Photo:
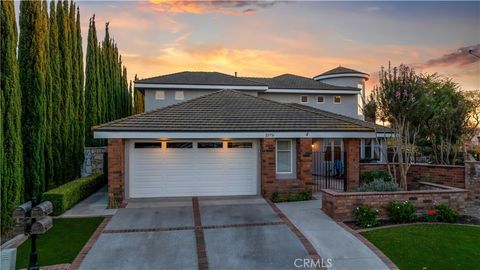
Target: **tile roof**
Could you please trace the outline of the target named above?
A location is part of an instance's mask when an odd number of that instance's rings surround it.
[[[249,77],[242,77],[242,78],[261,83],[267,84],[270,89],[301,89],[324,90],[359,90],[358,88],[350,87],[346,87],[336,86],[313,80],[313,79],[296,75],[290,74],[284,74],[271,78]]]
[[[352,69],[340,66],[325,72],[316,76],[315,77],[327,75],[331,75],[347,73],[357,73],[362,74],[369,75],[369,74]]]
[[[213,93],[155,110],[121,119],[94,127],[94,131],[149,131],[172,132],[211,132],[215,131],[222,132],[231,131],[235,132],[252,131],[268,131],[272,132],[285,131],[343,131],[347,132],[354,131],[372,132],[375,130],[365,122],[338,115],[318,112],[288,104],[281,103],[230,90],[222,90]]]
[[[306,105],[295,103],[289,103],[289,105],[295,107],[304,109],[318,114],[337,118],[342,119],[345,121],[349,121],[352,123],[360,125],[365,126],[371,127],[373,129],[378,133],[384,133],[382,132],[390,133],[394,132],[394,130],[385,126],[380,125],[362,120],[349,117],[331,112],[312,107]]]
[[[265,84],[254,81],[248,80],[230,75],[218,72],[202,72],[185,71],[181,72],[143,79],[135,81],[135,83],[150,84],[184,84],[207,85],[223,85],[246,86],[266,86]]]

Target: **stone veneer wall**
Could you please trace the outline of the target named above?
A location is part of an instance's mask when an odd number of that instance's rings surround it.
[[[445,165],[417,164],[412,164],[407,174],[408,188],[410,190],[414,190],[419,188],[419,182],[423,181],[430,182],[453,187],[464,189],[466,188],[465,183],[465,166]],[[360,173],[373,170],[387,170],[387,164],[383,163],[360,163]]]
[[[465,162],[465,182],[466,188],[468,191],[468,199],[475,205],[480,206],[480,162],[478,161],[467,161],[469,162]]]
[[[409,201],[413,204],[420,210],[425,210],[430,209],[435,204],[444,203],[459,211],[464,209],[466,205],[467,194],[467,190],[430,183],[421,182],[420,185],[436,189],[429,189],[410,191],[386,192],[338,192],[328,189],[322,190],[322,210],[333,219],[341,221],[354,221],[353,209],[363,204],[367,204],[379,210],[379,218],[384,218],[388,217],[388,213],[387,209],[388,205],[391,201]],[[421,189],[426,188],[421,186]]]
[[[105,154],[107,151],[107,147],[85,147],[84,150],[84,162],[82,166],[81,172],[81,176],[83,177],[88,176],[92,174],[99,173],[103,173],[104,171],[104,158]]]

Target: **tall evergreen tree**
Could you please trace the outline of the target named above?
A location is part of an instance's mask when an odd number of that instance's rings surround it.
[[[48,12],[48,5],[46,0],[42,0],[42,7],[43,21],[45,26],[43,35],[45,36],[44,41],[47,63],[45,67],[46,80],[45,93],[45,107],[46,111],[45,120],[45,128],[44,126],[45,134],[44,158],[45,162],[45,184],[46,188],[53,188],[55,185],[53,178],[54,171],[53,158],[53,154],[52,150],[53,146],[52,137],[52,130],[53,110],[52,95],[53,79],[49,59],[50,61],[50,40],[49,36],[50,32],[50,24]]]
[[[49,62],[51,77],[50,91],[52,95],[52,104],[51,108],[52,114],[51,124],[52,136],[52,144],[53,174],[54,184],[56,187],[63,182],[64,176],[64,165],[65,161],[63,157],[64,134],[63,123],[63,102],[61,86],[62,82],[61,81],[63,77],[61,72],[60,57],[60,52],[58,40],[58,25],[56,13],[55,0],[51,0],[50,5],[50,14],[49,53]]]
[[[89,129],[93,126],[99,123],[99,98],[98,94],[99,88],[99,82],[98,63],[98,43],[95,25],[95,15],[89,20],[89,28],[87,40],[86,65],[85,95],[85,107],[89,109],[85,113],[85,142],[87,146],[94,146],[95,144],[92,131]]]
[[[72,129],[71,136],[71,141],[69,145],[71,155],[70,169],[71,177],[75,178],[79,177],[80,160],[79,156],[80,148],[80,138],[84,138],[80,134],[80,114],[79,110],[80,106],[80,97],[82,89],[80,89],[80,70],[78,70],[80,66],[78,56],[79,54],[77,42],[76,17],[76,7],[73,1],[71,1],[70,5],[68,21],[69,25],[69,42],[68,46],[71,52],[71,105],[72,103],[71,112],[71,120],[70,124]]]
[[[79,172],[84,160],[85,135],[85,118],[84,81],[83,57],[82,40],[81,33],[80,16],[80,12],[77,6],[76,27],[76,53],[77,61],[76,59],[77,67],[77,71],[79,75],[77,83],[78,84],[77,88],[79,89],[78,102],[78,107],[77,111],[78,115],[79,129],[77,133],[79,143],[78,144],[77,157],[78,155],[77,172]]]
[[[20,82],[22,94],[22,139],[24,146],[24,164],[25,190],[27,196],[39,196],[44,189],[44,155],[45,133],[44,129],[45,125],[45,69],[46,63],[45,40],[45,27],[42,12],[42,4],[38,1],[22,1],[20,4],[20,32],[18,54],[20,73]]]
[[[0,84],[1,88],[0,93],[1,110],[0,129],[0,148],[1,210],[0,208],[1,232],[2,235],[10,228],[13,223],[11,216],[11,210],[23,200],[23,153],[21,137],[21,96],[19,80],[19,67],[16,56],[16,50],[18,37],[15,19],[15,11],[13,1],[0,1],[0,35],[3,39],[0,43],[0,50],[1,54],[0,63]]]
[[[57,16],[59,36],[60,61],[63,67],[62,74],[63,74],[61,82],[62,102],[62,113],[63,117],[62,121],[64,138],[62,147],[63,151],[63,160],[65,160],[64,167],[64,175],[61,181],[64,182],[74,178],[71,164],[73,160],[73,152],[71,147],[73,138],[73,129],[72,125],[73,115],[72,80],[72,62],[70,42],[69,8],[68,1],[59,1],[57,7]]]

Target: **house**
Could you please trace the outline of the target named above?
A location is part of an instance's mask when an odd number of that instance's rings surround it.
[[[342,180],[342,189],[355,189],[358,184],[361,140],[391,136],[391,131],[380,126],[361,120],[356,107],[364,90],[350,85],[366,79],[366,74],[348,70],[346,77],[341,77],[338,72],[327,72],[312,79],[290,74],[269,78],[236,77],[216,72],[182,72],[136,81],[134,85],[144,93],[146,112],[94,127],[94,137],[108,139],[108,166],[109,194],[119,201],[137,198],[191,196],[262,195],[269,196],[274,192],[290,192],[313,188],[321,182]],[[321,81],[325,80],[338,80],[342,85],[331,85]]]

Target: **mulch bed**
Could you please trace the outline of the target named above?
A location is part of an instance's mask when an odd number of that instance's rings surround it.
[[[472,216],[465,215],[461,215],[459,219],[456,223],[452,223],[454,224],[475,225],[480,225],[480,219]],[[355,231],[367,229],[371,229],[369,228],[365,228],[361,226],[357,225],[355,221],[347,221],[343,223]],[[388,226],[398,225],[399,224],[388,220],[379,220],[379,225],[373,228],[389,227]],[[430,224],[435,224],[438,222],[415,221],[407,224],[414,224],[416,223],[423,224],[429,223]]]

